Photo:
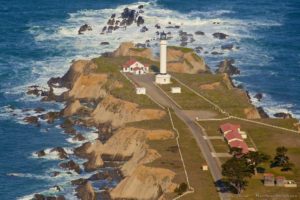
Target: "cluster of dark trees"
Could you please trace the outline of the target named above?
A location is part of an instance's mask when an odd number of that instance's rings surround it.
[[[262,152],[258,151],[254,152],[250,151],[249,153],[242,155],[241,150],[237,148],[232,148],[231,152],[234,156],[230,159],[225,162],[222,166],[222,174],[224,177],[224,182],[228,184],[232,189],[233,187],[233,192],[237,193],[241,193],[241,191],[245,189],[248,183],[248,179],[253,175],[255,175],[258,171],[259,165],[270,160],[270,156]],[[281,167],[281,171],[287,171],[292,169],[293,165],[290,161],[287,155],[287,151],[288,151],[286,147],[279,147],[276,149],[276,153],[274,157],[270,162],[270,167]]]

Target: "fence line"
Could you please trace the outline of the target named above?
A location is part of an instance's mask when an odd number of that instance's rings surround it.
[[[191,187],[187,171],[186,172],[186,167],[182,154],[179,141],[180,136],[179,131],[175,128],[172,116],[169,108],[167,108],[169,115],[169,116],[173,130],[175,131],[177,135],[176,140],[180,156],[180,158],[182,162],[187,183],[189,190],[190,191],[187,191],[181,195],[177,197],[176,196],[173,200],[179,199],[180,198],[185,195],[189,193],[193,193],[195,188]]]
[[[287,131],[300,134],[299,133],[299,131],[294,130],[286,128],[273,125],[267,124],[268,123],[259,122],[252,120],[239,117],[233,116],[228,113],[222,109],[216,104],[211,101],[188,86],[173,76],[172,78],[174,79],[182,85],[184,86],[194,93],[198,96],[202,98],[206,101],[212,105],[222,113],[227,115],[228,117],[223,119],[227,119],[234,118],[240,120],[249,122],[261,125],[270,127]],[[208,121],[212,120],[214,119],[208,119]],[[222,119],[217,119],[214,121],[220,120]],[[205,121],[203,120],[196,120],[199,121]]]

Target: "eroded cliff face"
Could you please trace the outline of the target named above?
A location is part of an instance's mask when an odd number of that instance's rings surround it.
[[[168,71],[171,72],[184,73],[188,73],[193,74],[203,72],[208,72],[210,71],[205,62],[203,58],[198,56],[195,52],[191,49],[186,50],[185,48],[169,47],[168,48],[167,55],[168,67]],[[126,42],[121,44],[117,50],[113,53],[113,56],[117,57],[118,56],[135,56],[140,57],[147,58],[151,60],[158,61],[159,59],[153,56],[151,49],[147,48],[135,48],[135,47],[134,43],[130,42]]]
[[[124,42],[123,44],[122,42],[118,49],[113,52],[113,56],[115,57],[122,56],[133,56],[146,58],[151,60],[155,60],[154,56],[153,58],[153,54],[151,50],[152,49],[146,48],[136,48],[134,43],[130,42]]]
[[[104,124],[108,124],[110,128],[110,132],[105,140],[102,140],[100,135],[104,133],[99,129],[98,138],[93,141],[87,142],[74,150],[74,155],[87,160],[83,163],[83,167],[86,172],[92,172],[106,166],[107,161],[122,161],[119,170],[124,180],[114,189],[108,191],[113,199],[124,199],[128,198],[139,199],[157,199],[168,192],[173,192],[176,185],[172,183],[175,173],[170,170],[160,168],[146,167],[145,165],[161,157],[158,151],[149,147],[148,142],[152,140],[165,140],[174,138],[174,132],[167,130],[149,130],[133,127],[128,127],[127,123],[149,120],[159,120],[166,116],[166,111],[155,107],[145,108],[138,104],[123,99],[121,94],[116,98],[117,92],[126,86],[126,89],[135,89],[127,86],[121,77],[119,70],[114,69],[105,73],[100,70],[96,61],[80,60],[73,62],[69,70],[62,78],[54,78],[48,82],[50,87],[66,87],[70,90],[58,97],[66,104],[65,108],[61,110],[60,115],[65,118],[64,123],[60,126],[64,128],[66,133],[76,136],[81,136],[82,140],[86,139],[75,129],[74,125],[80,125],[96,127],[100,127]],[[120,46],[119,49],[114,52],[114,56],[139,56],[152,59],[152,53],[150,49],[135,49],[132,43],[125,43]],[[95,199],[97,195],[92,186],[86,179],[77,185],[76,194],[81,199]],[[59,98],[52,95],[51,99]]]
[[[244,111],[245,114],[247,119],[260,119],[261,117],[258,111],[255,107],[248,107],[250,108],[245,108]]]
[[[162,118],[166,114],[164,111],[156,109],[145,109],[139,108],[139,105],[134,103],[122,100],[114,97],[110,95],[109,95],[102,101],[101,101],[93,112],[91,116],[95,123],[100,123],[111,122],[114,127],[117,127],[125,124],[129,122],[158,119]]]
[[[70,98],[77,99],[87,99],[89,100],[102,98],[106,96],[107,92],[103,87],[107,81],[107,74],[91,74],[83,75],[85,74],[80,74],[76,80],[75,80],[71,89],[68,93],[68,97]]]
[[[113,199],[144,199],[146,200],[157,199],[164,193],[172,192],[175,187],[171,180],[175,177],[175,173],[170,170],[166,169],[158,168],[153,168],[144,166],[140,166],[134,170],[131,176],[127,177],[118,184],[116,188],[113,189],[110,193]]]
[[[92,61],[88,60],[76,60],[78,61],[74,61],[71,66],[67,73],[61,78],[64,84],[62,85],[68,88],[71,88],[73,85],[75,81],[80,75],[89,74],[89,73],[97,68],[96,64]]]
[[[75,150],[75,153],[81,157],[89,159],[84,165],[87,170],[94,170],[100,168],[104,163],[102,158],[108,158],[112,160],[123,160],[127,162],[121,167],[122,174],[126,177],[110,192],[112,199],[157,199],[165,193],[174,191],[176,184],[172,183],[175,173],[170,170],[159,168],[153,168],[144,166],[145,164],[150,163],[160,157],[159,153],[155,149],[150,149],[147,143],[148,140],[162,140],[174,138],[174,134],[172,131],[164,130],[148,130],[132,127],[124,127],[115,132],[115,133],[104,145],[98,140],[92,143],[87,143]]]
[[[89,169],[96,169],[103,166],[102,156],[108,157],[112,160],[124,160],[128,161],[123,165],[121,169],[124,175],[126,176],[130,175],[137,165],[145,164],[151,162],[161,156],[154,150],[149,148],[147,144],[147,140],[159,140],[170,139],[174,137],[174,133],[172,131],[162,130],[146,130],[133,127],[125,127],[117,130],[111,138],[104,144],[97,140],[87,143],[80,147],[75,150],[75,154],[88,160],[84,165],[89,167]]]
[[[90,182],[85,182],[76,189],[76,195],[79,199],[84,200],[95,200],[96,198],[96,196],[93,188]]]
[[[168,50],[167,56],[168,62],[168,71],[172,72],[183,73],[188,73],[192,74],[204,72],[209,72],[209,69],[206,64],[203,58],[198,56],[194,51],[189,51],[185,52],[185,50],[180,48],[169,47]]]

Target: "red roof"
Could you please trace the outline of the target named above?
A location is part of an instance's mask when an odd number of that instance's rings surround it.
[[[285,180],[285,177],[283,176],[278,176],[277,175],[276,180]]]
[[[223,133],[229,131],[238,131],[239,128],[240,130],[240,125],[237,125],[229,123],[224,123],[226,124],[222,124],[220,127],[220,128]]]
[[[273,177],[275,176],[271,173],[264,173],[264,177]]]
[[[229,141],[233,139],[238,139],[242,141],[243,141],[243,139],[241,135],[241,133],[240,135],[237,131],[233,131],[225,135],[226,140]]]
[[[136,63],[137,61],[135,59],[131,59],[129,60],[121,66],[124,68],[127,68]]]
[[[249,152],[248,147],[248,146],[244,141],[234,140],[236,141],[229,142],[229,146],[232,148],[238,148],[242,149],[242,153],[244,153],[244,154]]]

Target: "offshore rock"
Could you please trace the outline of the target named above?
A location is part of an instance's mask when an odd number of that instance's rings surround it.
[[[82,25],[79,29],[78,32],[79,35],[84,33],[86,31],[92,31],[92,27],[87,24]]]
[[[234,60],[232,59],[225,59],[225,60],[220,62],[218,65],[218,70],[217,68],[216,73],[226,73],[230,76],[238,74],[240,74],[240,70],[236,67],[232,64],[234,64]]]
[[[81,173],[81,169],[80,169],[79,165],[72,160],[70,160],[70,161],[62,163],[59,165],[61,167],[69,170],[73,170],[79,174]]]
[[[219,39],[221,39],[222,40],[227,38],[228,36],[229,35],[219,32],[215,33],[213,33],[213,37]]]

